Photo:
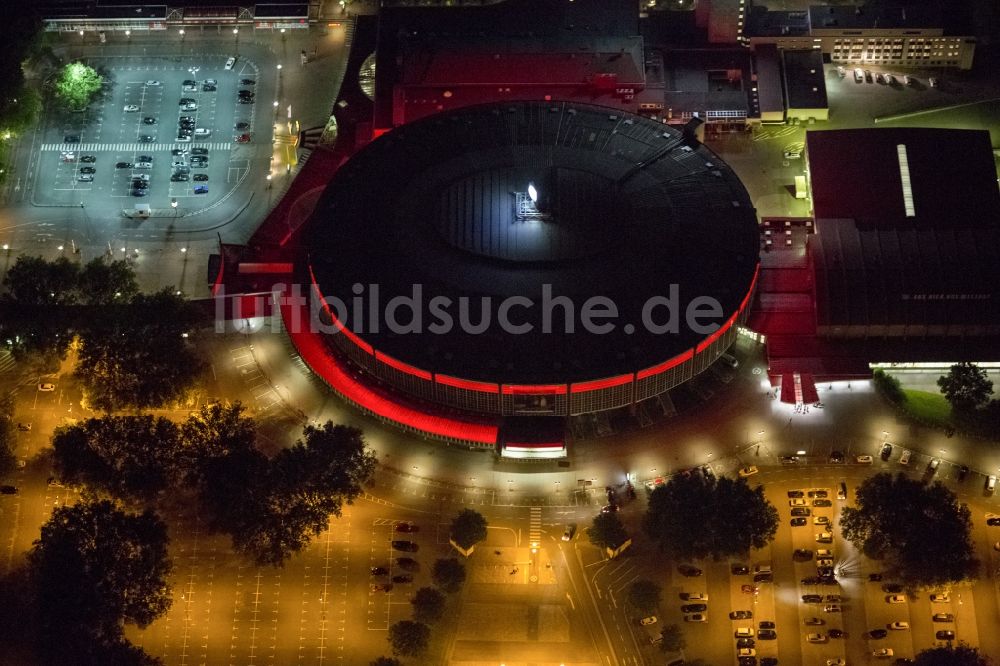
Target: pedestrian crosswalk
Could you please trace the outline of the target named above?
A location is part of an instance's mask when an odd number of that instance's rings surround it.
[[[233,147],[233,142],[192,142],[190,143],[82,143],[78,144],[56,143],[42,144],[41,151],[71,151],[80,153],[101,152],[134,153],[143,153],[153,151],[163,151],[178,148],[188,149],[192,147],[202,147],[214,150],[229,150]]]
[[[16,362],[10,352],[6,350],[0,350],[0,374],[4,374],[12,371],[16,363]]]
[[[542,509],[539,507],[532,507],[530,510],[529,535],[529,542],[532,547],[537,547],[541,541],[541,525]]]

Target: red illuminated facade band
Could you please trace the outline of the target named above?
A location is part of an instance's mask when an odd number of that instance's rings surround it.
[[[641,370],[636,373],[636,379],[639,380],[665,372],[688,361],[694,357],[694,350],[689,349],[683,353],[658,365]]]
[[[494,383],[480,382],[453,377],[446,375],[436,374],[435,379],[436,383],[446,386],[472,391],[495,394],[499,394],[499,385]]]
[[[432,374],[429,372],[403,362],[376,350],[374,353],[376,360],[407,374],[429,381],[432,381]]]
[[[504,384],[501,391],[505,395],[563,395],[567,393],[567,388],[565,384],[542,385],[514,385]]]
[[[634,380],[634,373],[627,373],[619,376],[584,382],[580,382],[572,384],[570,389],[571,393],[579,393],[609,388],[630,383]]]

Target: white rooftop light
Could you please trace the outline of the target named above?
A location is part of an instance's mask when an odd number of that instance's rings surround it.
[[[907,150],[905,144],[897,144],[897,151],[905,212],[907,217],[915,217],[915,210],[908,163]]]
[[[530,198],[533,202],[537,202],[537,191],[533,184],[529,183],[528,188],[528,193]]]

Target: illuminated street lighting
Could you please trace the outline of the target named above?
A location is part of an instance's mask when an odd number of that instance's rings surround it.
[[[536,188],[533,184],[529,183],[528,188],[528,193],[530,198],[532,202],[537,202],[538,197]]]
[[[178,32],[183,37],[185,33],[185,30],[182,28],[180,28]]]

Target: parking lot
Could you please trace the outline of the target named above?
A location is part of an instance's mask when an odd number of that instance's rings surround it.
[[[182,207],[185,211],[217,202],[245,178],[253,161],[255,143],[268,143],[270,126],[265,124],[267,137],[256,136],[258,71],[250,60],[218,55],[197,56],[198,65],[163,64],[163,59],[153,59],[145,66],[124,66],[125,59],[106,59],[108,85],[104,98],[85,113],[64,121],[51,123],[45,132],[39,162],[39,185],[36,199],[41,203],[89,203],[110,198],[121,208],[131,208],[134,202],[160,209]]]

